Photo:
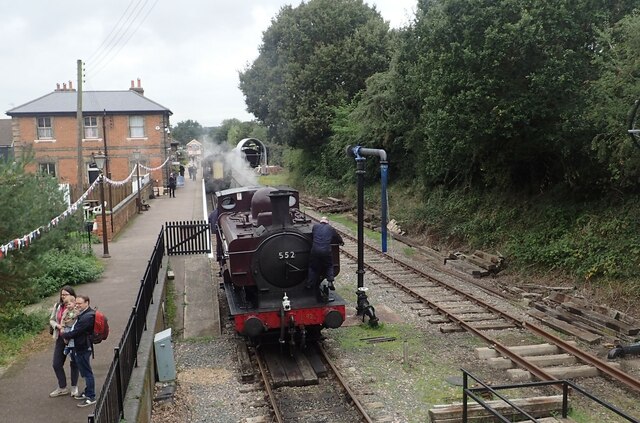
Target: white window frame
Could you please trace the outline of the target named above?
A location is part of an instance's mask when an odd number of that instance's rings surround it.
[[[100,135],[98,125],[98,116],[86,116],[82,119],[84,119],[84,139],[99,139]]]
[[[37,117],[36,119],[37,135],[37,139],[42,140],[50,140],[54,139],[53,134],[53,119],[50,117]]]
[[[39,173],[49,175],[53,177],[56,177],[57,173],[56,172],[56,163],[54,162],[40,162],[38,165]]]
[[[129,137],[138,139],[145,138],[145,125],[144,116],[138,115],[129,116]]]

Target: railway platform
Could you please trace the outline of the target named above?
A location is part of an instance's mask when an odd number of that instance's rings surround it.
[[[108,339],[95,347],[95,357],[92,362],[98,395],[113,357],[114,349],[118,344],[132,310],[139,287],[159,233],[165,223],[173,221],[207,220],[201,180],[189,180],[176,190],[176,197],[161,196],[148,200],[149,209],[134,217],[120,234],[109,243],[110,258],[102,258],[103,244],[93,244],[94,253],[103,261],[105,267],[103,275],[96,282],[75,287],[76,293],[88,295],[91,300],[91,306],[99,308],[109,318],[110,334]],[[50,399],[49,393],[57,387],[56,379],[52,368],[53,341],[45,330],[33,344],[27,347],[22,357],[8,368],[0,370],[0,422],[43,422],[52,423],[85,422],[95,406],[80,408],[76,406],[78,401],[67,395]],[[176,323],[185,337],[214,336],[220,333],[220,325],[216,289],[212,289],[212,260],[205,254],[187,256],[165,256],[162,264],[173,271],[176,294],[182,301],[176,301],[178,306]],[[38,306],[48,310],[58,297],[53,295]],[[85,388],[82,377],[79,382],[79,389]],[[69,378],[69,366],[67,362],[65,369]]]

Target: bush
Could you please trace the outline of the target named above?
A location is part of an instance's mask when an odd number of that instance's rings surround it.
[[[55,293],[64,285],[77,285],[90,282],[95,280],[99,277],[103,270],[101,263],[93,256],[89,256],[83,253],[79,250],[68,250],[70,251],[51,250],[47,252],[40,257],[40,266],[45,270],[43,274],[29,280],[29,284],[32,288],[32,296],[31,300],[35,301]]]
[[[43,313],[26,314],[23,310],[23,306],[19,304],[12,307],[8,307],[0,311],[0,332],[15,337],[31,334],[35,334],[41,331],[45,325],[46,319]]]

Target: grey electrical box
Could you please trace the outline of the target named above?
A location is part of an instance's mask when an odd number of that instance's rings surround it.
[[[156,360],[156,366],[158,377],[158,381],[162,382],[171,381],[176,379],[176,372],[173,352],[171,340],[171,328],[167,329],[154,335],[154,348]]]

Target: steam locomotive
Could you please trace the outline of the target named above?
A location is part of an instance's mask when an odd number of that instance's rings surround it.
[[[217,254],[231,316],[237,332],[257,344],[275,342],[276,337],[281,345],[288,343],[291,347],[304,346],[307,340],[318,337],[322,328],[336,328],[341,326],[346,317],[345,302],[334,290],[331,298],[326,298],[326,286],[306,288],[310,249],[312,222],[299,209],[299,197],[297,191],[290,189],[277,189],[270,187],[242,187],[217,192],[217,216],[214,224],[218,249]],[[339,274],[339,245],[332,245],[334,274]]]
[[[212,194],[218,191],[230,188],[232,178],[231,175],[231,169],[229,165],[225,163],[224,158],[222,154],[211,154],[202,159],[202,168],[205,187],[205,192],[208,194]]]

